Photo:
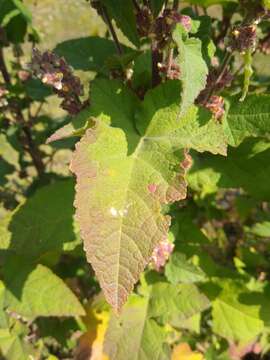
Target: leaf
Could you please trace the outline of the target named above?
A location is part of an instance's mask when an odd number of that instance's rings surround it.
[[[20,0],[11,0],[16,7],[17,8],[28,23],[31,24],[32,20],[32,15],[31,13],[24,3]]]
[[[137,295],[132,295],[121,313],[120,317],[113,315],[110,321],[108,330],[106,335],[104,351],[108,354],[110,360],[161,360],[170,359],[168,345],[165,344],[167,336],[165,328],[157,324],[155,320],[149,318],[148,313],[148,297],[143,298]]]
[[[200,313],[208,308],[210,304],[207,298],[204,294],[200,293],[196,286],[189,284],[173,285],[163,282],[152,285],[149,297],[149,317],[159,318],[164,323],[168,322],[177,327],[183,320],[189,319],[195,315]]]
[[[36,259],[47,253],[61,250],[64,243],[72,241],[76,239],[73,226],[73,209],[72,205],[74,196],[73,181],[68,180],[66,181],[58,181],[53,184],[45,186],[37,190],[35,194],[18,207],[12,215],[1,221],[0,230],[2,227],[1,236],[0,247],[14,251],[25,258],[32,259]]]
[[[225,132],[228,138],[228,141],[231,146],[239,146],[245,138],[250,137],[266,137],[268,140],[270,136],[270,95],[257,94],[259,95],[252,95],[248,96],[244,102],[239,102],[239,99],[234,98],[231,103],[228,112],[227,119],[224,124]]]
[[[197,182],[196,188],[201,188],[205,192],[205,187],[204,183],[205,173],[211,170],[212,177],[210,178],[212,191],[215,191],[219,188],[242,188],[250,195],[259,200],[265,201],[270,199],[270,191],[268,181],[270,174],[270,166],[269,162],[270,150],[270,146],[268,141],[253,139],[246,139],[237,149],[229,148],[228,155],[225,161],[221,156],[214,157],[210,156],[204,157],[204,156],[197,160],[189,175],[189,178],[197,176],[196,182]]]
[[[123,33],[134,45],[139,46],[140,42],[137,30],[135,13],[134,10],[134,6],[132,0],[100,0],[106,8],[108,12],[110,17],[114,19],[117,25],[122,31]]]
[[[25,345],[22,340],[19,336],[15,334],[11,334],[10,330],[8,329],[0,329],[0,347],[1,353],[4,357],[4,359],[9,360],[29,360],[30,356]]]
[[[263,304],[258,302],[255,296],[250,293],[248,298],[246,295],[248,291],[240,282],[227,280],[218,284],[223,287],[218,295],[212,302],[213,330],[216,334],[226,338],[229,341],[238,342],[246,344],[255,339],[264,329],[264,323],[261,314]],[[263,306],[269,307],[269,303]]]
[[[262,237],[270,237],[270,221],[264,221],[260,223],[257,223],[253,226],[252,227],[250,232],[255,235]]]
[[[84,309],[76,297],[60,278],[54,274],[51,270],[41,264],[34,266],[30,263],[19,257],[13,255],[6,260],[3,270],[4,276],[4,281],[6,288],[4,304],[9,310],[31,319],[40,316],[75,316],[84,315]]]
[[[165,2],[164,0],[150,0],[150,5],[153,12],[155,16],[158,16]]]
[[[105,65],[108,58],[116,54],[116,50],[114,42],[111,40],[103,38],[92,36],[94,37],[89,37],[67,40],[57,45],[54,50],[59,56],[63,56],[69,64],[75,69],[87,71],[94,71],[104,73],[106,73],[106,67]],[[122,47],[125,51],[129,48],[126,47]]]
[[[155,245],[167,236],[170,220],[162,214],[162,204],[170,203],[185,198],[186,192],[185,172],[189,165],[190,160],[185,148],[191,147],[201,151],[211,151],[215,153],[225,153],[226,149],[221,126],[211,118],[209,113],[193,106],[184,117],[178,120],[180,85],[178,81],[167,82],[147,94],[143,103],[138,110],[138,102],[131,93],[117,82],[100,80],[98,84],[100,97],[93,101],[93,109],[95,109],[96,125],[88,130],[76,147],[71,164],[71,169],[76,175],[77,179],[75,204],[77,220],[80,226],[88,261],[92,264],[108,302],[119,312],[142,271],[149,261]],[[136,109],[136,124],[138,131],[134,128],[134,118]],[[155,191],[151,190],[149,186],[154,184]],[[98,114],[102,115],[98,120]]]
[[[195,100],[199,94],[201,90],[205,89],[208,72],[208,68],[203,58],[202,51],[202,45],[201,40],[193,38],[183,39],[183,31],[181,25],[177,25],[177,26],[173,34],[173,38],[177,45],[179,54],[177,59],[180,67],[180,77],[182,84],[181,114],[185,113],[191,104],[193,104]]]
[[[26,94],[32,99],[36,101],[44,101],[45,98],[53,94],[51,88],[42,83],[40,80],[31,78],[24,83]]]
[[[172,355],[171,360],[203,360],[203,356],[201,353],[197,352],[193,352],[190,347],[187,343],[182,343],[174,347]]]
[[[174,252],[171,256],[167,265],[165,269],[165,274],[167,278],[172,284],[183,283],[190,283],[199,282],[205,280],[205,274],[201,270],[191,263],[187,261],[186,256],[178,252]]]
[[[8,139],[4,134],[0,134],[0,159],[2,158],[8,163],[13,166],[14,166],[14,168],[18,170],[20,168],[19,161],[19,154],[13,147],[8,140]]]

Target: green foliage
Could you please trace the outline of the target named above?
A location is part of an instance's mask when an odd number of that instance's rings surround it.
[[[177,0],[122,0],[74,1],[77,13],[92,22],[101,17],[94,29],[81,22],[79,29],[67,29],[60,42],[47,45],[47,34],[51,27],[51,16],[57,29],[62,27],[63,9],[68,12],[68,2],[38,2],[15,0],[0,0],[0,358],[6,360],[42,359],[163,360],[219,360],[268,358],[270,349],[269,281],[270,227],[269,204],[270,149],[269,44],[269,1],[199,0],[186,1],[184,8]],[[35,49],[31,60],[30,48],[46,49],[52,45],[55,50],[43,53]],[[261,70],[257,58],[266,63]]]
[[[182,27],[178,25],[175,30],[173,36],[178,48],[179,54],[177,59],[180,67],[181,71],[180,77],[182,82],[181,107],[181,113],[185,113],[191,104],[192,104],[199,94],[201,90],[205,88],[208,71],[208,68],[203,58],[202,53],[202,44],[200,39],[191,38],[187,38],[187,35],[183,31]]]

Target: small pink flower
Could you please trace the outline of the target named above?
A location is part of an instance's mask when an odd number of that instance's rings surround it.
[[[172,253],[174,248],[174,244],[167,240],[163,240],[156,246],[151,257],[150,264],[156,271],[160,271],[162,267],[164,267],[171,254]]]

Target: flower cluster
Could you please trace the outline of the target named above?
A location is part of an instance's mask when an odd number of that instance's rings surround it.
[[[156,40],[159,48],[163,48],[170,42],[171,38],[172,31],[175,25],[178,23],[182,24],[186,31],[189,32],[191,29],[191,19],[189,16],[183,15],[174,10],[172,10],[166,9],[162,14],[160,17],[158,17],[154,25],[153,33]]]
[[[225,112],[224,106],[225,104],[224,99],[220,96],[215,95],[211,96],[207,103],[206,102],[205,106],[214,116],[216,120],[220,120],[223,116]]]
[[[163,240],[156,246],[151,257],[150,264],[156,271],[160,271],[162,267],[164,267],[171,254],[172,253],[174,248],[174,244],[167,240]]]
[[[83,86],[82,86],[79,78],[73,74],[73,71],[70,66],[66,63],[65,59],[49,51],[42,53],[37,49],[33,49],[32,61],[30,65],[34,75],[44,83],[52,87],[57,95],[63,99],[61,106],[64,110],[68,111],[71,115],[75,115],[81,111],[85,104],[81,102],[80,97],[83,93]]]
[[[143,7],[139,10],[138,10],[136,15],[137,21],[137,28],[138,32],[141,37],[149,37],[157,42],[157,46],[160,50],[165,47],[171,39],[172,30],[177,23],[181,23],[187,32],[191,30],[191,17],[181,14],[175,10],[169,9],[164,10],[161,15],[154,19],[152,13],[148,7]]]
[[[256,24],[251,24],[253,25],[247,25],[235,27],[232,31],[230,35],[229,42],[229,49],[232,51],[239,51],[240,53],[244,53],[248,50],[255,50],[256,46],[257,32],[257,28]]]
[[[170,67],[167,63],[160,63],[158,64],[159,70],[161,73],[165,74],[168,79],[179,79],[180,77],[180,68],[176,61],[173,58],[171,65],[170,63]]]

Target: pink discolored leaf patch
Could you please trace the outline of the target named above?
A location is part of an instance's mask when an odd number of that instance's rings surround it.
[[[147,186],[149,192],[151,193],[155,193],[157,189],[157,185],[155,184],[149,184],[148,187]]]

